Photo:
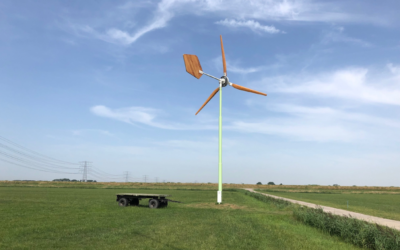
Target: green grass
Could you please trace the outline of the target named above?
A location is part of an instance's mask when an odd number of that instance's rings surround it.
[[[171,199],[182,201],[185,204],[171,203],[164,209],[148,209],[146,200],[142,200],[139,207],[118,207],[115,198],[115,193],[128,191],[124,189],[90,189],[66,188],[0,187],[0,249],[359,249],[351,245],[296,220],[289,208],[282,208],[259,201],[240,192],[228,191],[224,193],[224,205],[215,205],[216,191],[172,190],[132,190],[128,192],[153,193],[167,193],[173,195]]]
[[[385,218],[396,220],[400,220],[400,194],[394,194],[382,193],[378,194],[364,193],[324,193],[302,192],[284,192],[280,191],[278,192],[270,190],[257,190],[257,191],[283,197],[313,203],[320,205],[328,206],[375,216]],[[349,202],[349,206],[347,208],[347,201]]]

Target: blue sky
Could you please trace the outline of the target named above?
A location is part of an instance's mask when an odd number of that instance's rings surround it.
[[[217,82],[205,76],[199,80],[186,73],[182,54],[198,54],[204,72],[220,77],[223,73],[219,35],[223,36],[229,78],[232,82],[267,93],[267,98],[228,87],[223,89],[223,183],[238,183],[273,182],[282,184],[367,185],[398,186],[400,154],[400,56],[399,1],[387,1],[383,4],[375,1],[239,1],[216,1],[172,0],[150,1],[15,1],[3,0],[0,4],[0,136],[50,157],[72,162],[91,161],[94,169],[118,176],[128,170],[133,181],[148,175],[151,180],[182,182],[218,182],[218,97],[214,98],[198,115],[193,115],[217,86]],[[81,178],[80,174],[72,175],[36,171],[0,161],[0,180],[26,179]]]

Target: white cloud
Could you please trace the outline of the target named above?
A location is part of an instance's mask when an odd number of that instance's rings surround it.
[[[269,91],[296,94],[312,95],[319,98],[333,97],[347,99],[353,101],[360,101],[368,103],[375,103],[396,105],[400,105],[400,85],[391,76],[383,76],[375,77],[368,74],[369,70],[365,68],[349,68],[315,75],[297,76],[283,76],[266,79],[262,81],[269,85],[270,82],[277,83],[274,88],[269,87]]]
[[[226,126],[227,129],[247,133],[258,133],[284,137],[294,140],[310,141],[327,142],[331,141],[342,142],[360,142],[368,139],[376,141],[380,139],[384,136],[382,131],[390,132],[390,137],[393,137],[393,131],[397,131],[400,127],[400,121],[397,120],[368,115],[362,113],[350,112],[330,107],[310,106],[305,106],[290,104],[285,104],[267,105],[262,104],[269,112],[268,118],[250,122],[248,121],[236,121]]]
[[[278,104],[267,104],[268,113],[265,117],[253,120],[236,118],[241,116],[235,112],[234,117],[225,117],[224,129],[246,133],[256,133],[284,137],[297,140],[316,141],[358,142],[373,138],[379,141],[381,137],[386,136],[388,140],[400,137],[394,136],[400,128],[400,121],[395,115],[387,116],[376,112],[382,105],[377,105],[372,109],[363,110],[364,104],[379,104],[392,105],[393,109],[400,104],[400,83],[392,76],[400,74],[398,67],[388,63],[386,71],[378,70],[374,71],[366,68],[348,68],[316,74],[285,76],[281,76],[263,79],[262,83],[268,86],[267,91],[273,95],[280,94],[290,97],[289,102]],[[94,106],[91,110],[94,114],[132,124],[140,124],[163,129],[188,130],[217,129],[215,121],[208,121],[200,126],[186,123],[175,123],[162,119],[162,111],[154,109],[141,107],[134,107],[118,109],[111,109],[104,106]],[[352,104],[347,107],[341,107],[337,104],[346,105],[346,102],[334,100],[337,98],[345,100]],[[170,141],[171,145],[185,145],[186,141]],[[295,102],[310,103],[306,106],[295,104]],[[316,104],[315,99],[319,103],[324,103],[324,107]],[[292,98],[295,93],[299,98]],[[276,84],[271,86],[270,82]]]
[[[391,63],[387,64],[387,66],[393,75],[394,74],[400,75],[400,66],[395,65]]]
[[[246,102],[251,106],[255,104],[266,107],[269,112],[268,118],[251,121],[240,120],[226,126],[230,129],[247,133],[260,133],[281,136],[300,140],[317,141],[327,141],[358,142],[366,140],[379,141],[384,137],[389,141],[399,137],[400,120],[396,113],[389,116],[385,112],[379,113],[381,108],[386,111],[388,107],[396,109],[400,103],[400,85],[398,79],[391,74],[389,70],[396,76],[400,73],[397,67],[392,64],[387,64],[388,70],[375,70],[364,68],[348,68],[316,74],[305,74],[264,78],[261,83],[266,85],[264,90],[270,93],[270,97],[277,94],[281,96],[280,100],[288,100],[281,104],[268,103],[267,105],[252,101]],[[373,108],[365,109],[364,104],[378,104],[391,105],[392,107],[377,105]],[[320,106],[316,103],[324,103],[325,106]],[[303,106],[306,102],[310,106]],[[253,84],[260,86],[259,82]],[[334,99],[342,99],[341,102]]]
[[[253,20],[241,21],[237,21],[233,19],[227,19],[216,22],[216,24],[217,24],[233,28],[239,28],[243,27],[248,28],[257,33],[259,33],[263,32],[272,34],[281,33],[286,33],[282,31],[281,31],[273,26],[262,25],[258,22]]]

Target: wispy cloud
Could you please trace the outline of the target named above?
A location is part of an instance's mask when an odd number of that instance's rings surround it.
[[[99,116],[100,116],[117,120],[131,124],[144,124],[155,127],[162,128],[168,128],[164,126],[166,125],[155,123],[154,120],[159,112],[159,111],[151,108],[137,107],[133,107],[117,109],[111,109],[102,105],[98,105],[91,108],[91,112]]]
[[[376,125],[385,127],[400,128],[400,121],[395,120],[381,117],[368,115],[361,113],[344,111],[330,107],[326,107],[314,106],[313,107],[288,104],[280,105],[274,105],[269,107],[269,111],[270,110],[286,113],[300,117],[319,117],[326,120],[327,119],[322,117],[329,117],[329,119],[337,121],[341,121],[356,122],[366,124]]]
[[[228,59],[226,59],[227,69],[230,72],[232,72],[240,74],[249,74],[263,71],[271,69],[275,69],[281,67],[282,65],[281,63],[277,63],[269,65],[264,65],[253,67],[244,67],[240,66],[240,62],[236,62]],[[212,60],[213,65],[217,68],[217,69],[222,70],[222,56],[218,56]]]
[[[141,37],[147,33],[157,29],[167,26],[168,21],[175,15],[171,9],[174,5],[176,1],[164,1],[166,0],[160,2],[157,6],[156,10],[152,13],[152,17],[149,22],[142,27],[133,32],[126,31],[119,28],[109,28],[104,32],[99,31],[90,25],[73,24],[70,23],[68,26],[80,34],[85,34],[97,39],[103,40],[103,41],[115,44],[123,45],[127,46],[137,41]],[[139,4],[127,3],[117,7],[117,10],[125,11],[130,9],[133,7],[137,8],[144,7],[149,7],[149,4]],[[137,26],[132,24],[132,20],[126,20],[123,26],[126,26],[126,23],[131,24],[127,26]]]
[[[171,148],[187,150],[193,150],[197,151],[202,150],[214,150],[216,146],[217,144],[218,146],[218,137],[209,137],[211,138],[205,137],[207,138],[201,137],[203,138],[199,138],[196,140],[172,140],[155,142],[154,144],[162,147],[171,149]],[[238,145],[238,142],[234,140],[227,138],[225,139],[224,140],[224,148],[232,148]]]
[[[276,34],[277,33],[286,33],[282,31],[274,27],[275,26],[262,25],[258,22],[253,20],[241,21],[237,21],[233,19],[226,19],[216,22],[216,24],[217,24],[232,28],[248,28],[255,32],[259,34],[262,33]]]
[[[126,108],[112,109],[102,105],[98,105],[91,108],[90,111],[94,114],[99,116],[108,118],[124,122],[133,125],[140,125],[140,124],[162,129],[177,130],[189,130],[210,129],[214,129],[218,128],[214,125],[202,124],[185,124],[167,121],[161,121],[160,116],[164,113],[160,110],[151,108],[141,107],[130,107]]]
[[[370,47],[373,45],[372,44],[361,39],[356,38],[352,37],[349,36],[344,33],[344,27],[334,27],[333,29],[328,32],[325,33],[322,40],[322,43],[338,43],[336,42],[344,43],[348,43],[365,47]]]
[[[80,129],[78,130],[73,130],[72,133],[75,136],[80,136],[89,133],[95,133],[107,136],[112,136],[114,135],[110,132],[106,130],[96,129]]]
[[[373,140],[384,136],[376,131],[397,131],[400,127],[400,121],[395,119],[391,119],[368,115],[362,113],[350,112],[326,106],[305,106],[290,104],[279,104],[266,106],[271,117],[255,121],[236,121],[226,127],[235,131],[247,133],[258,133],[289,138],[293,140],[328,142],[332,141],[341,142],[360,142],[366,140]]]
[[[323,98],[330,97],[346,99],[353,101],[360,101],[370,103],[375,103],[396,105],[400,105],[400,85],[394,80],[392,76],[386,75],[374,76],[368,74],[369,70],[366,68],[346,68],[327,73],[293,76],[282,76],[261,80],[269,85],[270,82],[279,83],[273,88],[269,87],[269,91],[294,94],[312,95],[318,98]]]
[[[127,46],[132,44],[144,35],[152,31],[166,27],[171,19],[177,16],[194,14],[199,15],[212,15],[225,19],[217,22],[217,24],[238,28],[240,27],[249,28],[255,32],[275,34],[284,32],[272,26],[259,24],[259,20],[268,21],[279,21],[283,20],[295,22],[362,22],[368,19],[362,15],[355,14],[356,10],[347,12],[345,6],[337,4],[332,12],[332,4],[322,3],[317,4],[312,1],[300,0],[302,1],[288,0],[269,1],[259,0],[254,0],[250,2],[242,0],[198,1],[194,0],[162,0],[155,7],[153,3],[147,2],[142,2],[138,3],[128,2],[115,8],[113,17],[118,16],[118,11],[124,13],[124,18],[117,19],[124,19],[121,25],[114,24],[113,26],[105,27],[94,26],[89,24],[77,24],[78,27],[84,27],[80,30],[95,38],[108,42]],[[142,27],[125,12],[133,10],[138,11],[138,9],[146,12],[150,18]],[[333,34],[329,39],[338,41],[358,43],[362,43],[361,40],[344,36],[340,33]],[[233,16],[238,20],[228,18]],[[131,31],[133,26],[137,30]]]
[[[127,32],[120,30],[116,28],[110,29],[107,31],[107,35],[113,40],[122,43],[120,44],[128,45],[133,43],[142,36],[151,31],[162,28],[166,26],[168,22],[174,15],[170,8],[173,1],[163,1],[158,4],[157,9],[153,15],[152,20],[146,25],[135,32],[131,34]]]
[[[253,122],[238,121],[232,123],[232,125],[226,128],[236,131],[250,133],[258,133],[288,138],[294,140],[311,141],[326,142],[330,141],[345,142],[351,142],[360,139],[365,135],[359,131],[353,131],[345,127],[338,125],[322,123],[317,123],[316,120],[302,119],[304,120],[296,119],[268,119],[263,121]]]

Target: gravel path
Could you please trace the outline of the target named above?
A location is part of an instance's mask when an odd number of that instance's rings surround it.
[[[316,208],[317,206],[322,208],[324,212],[330,213],[341,216],[350,216],[357,219],[362,220],[369,222],[374,223],[392,228],[399,230],[400,230],[400,221],[393,220],[377,217],[349,211],[341,209],[334,208],[332,207],[322,206],[315,204],[296,200],[280,197],[268,194],[257,192],[250,188],[245,188],[245,190],[256,193],[271,197],[288,201],[292,203],[298,204],[304,206],[310,207],[312,208]]]

